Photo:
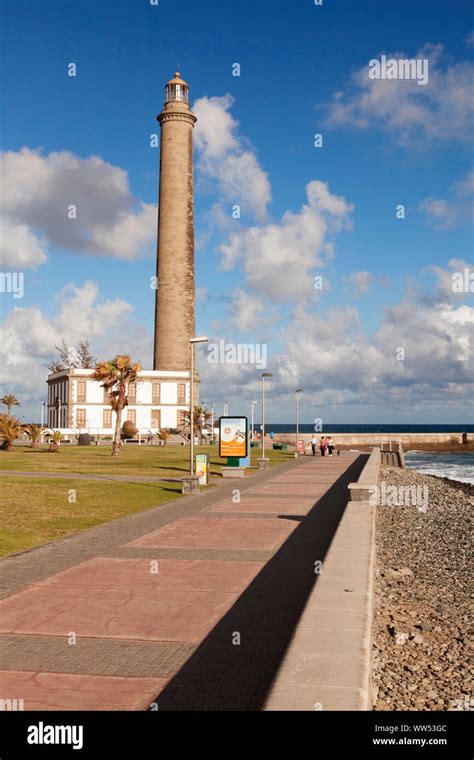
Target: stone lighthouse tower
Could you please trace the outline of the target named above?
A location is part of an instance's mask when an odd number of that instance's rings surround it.
[[[158,286],[156,292],[154,350],[154,370],[169,371],[190,371],[190,338],[194,337],[195,323],[194,241],[193,129],[196,119],[189,106],[189,88],[178,72],[167,84],[165,90],[165,103],[161,112],[157,117],[161,131],[159,205],[157,257],[157,270]]]

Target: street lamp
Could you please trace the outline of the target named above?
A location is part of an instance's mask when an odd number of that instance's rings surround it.
[[[137,407],[138,405],[137,414],[138,420],[137,418],[138,438],[138,445],[141,446],[141,434],[140,423],[141,419],[140,406],[142,402],[141,401],[137,401]]]
[[[258,402],[256,401],[252,401],[251,404],[251,438],[252,442],[254,438],[254,405],[258,404]]]
[[[299,442],[299,394],[304,390],[300,388],[295,390],[296,398],[296,441],[295,458],[297,458],[299,454],[298,444]]]
[[[265,378],[268,377],[268,378],[273,377],[272,373],[266,372],[268,373],[262,373],[262,459],[265,460],[265,415],[264,417],[265,411]]]
[[[204,336],[194,337],[190,339],[191,368],[190,377],[190,476],[194,476],[194,396],[194,345],[198,343],[208,343],[208,338]]]

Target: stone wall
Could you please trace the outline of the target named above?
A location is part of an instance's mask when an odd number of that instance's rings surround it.
[[[329,430],[316,434],[319,440],[321,435],[331,435],[336,448],[346,449],[355,447],[368,448],[379,446],[383,443],[387,444],[390,441],[402,444],[405,451],[416,449],[429,450],[453,449],[474,450],[474,433],[467,434],[467,444],[462,444],[462,431],[455,433],[396,433],[392,434],[382,433],[359,434],[353,433],[333,433]],[[295,444],[295,434],[275,434],[275,440]],[[299,438],[309,444],[312,434],[300,433]]]

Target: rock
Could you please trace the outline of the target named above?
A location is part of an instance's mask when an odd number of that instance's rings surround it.
[[[384,473],[384,478],[389,486],[427,486],[429,494],[429,510],[423,514],[414,509],[377,508],[376,529],[377,572],[375,587],[373,681],[379,685],[373,704],[373,710],[407,710],[434,711],[450,709],[455,701],[463,700],[469,680],[468,668],[470,653],[468,649],[470,621],[467,612],[469,605],[469,583],[468,574],[470,543],[468,520],[474,488],[412,471],[395,469]]]
[[[430,624],[426,623],[419,623],[414,626],[424,632],[428,632],[432,631],[432,627]]]

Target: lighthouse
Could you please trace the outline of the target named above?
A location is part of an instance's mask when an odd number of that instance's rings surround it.
[[[189,87],[177,71],[165,88],[165,102],[162,110],[157,117],[161,130],[158,227],[157,250],[157,283],[155,309],[154,355],[154,370],[169,371],[190,371],[190,339],[194,336],[195,324],[194,237],[194,184],[193,161],[193,129],[197,119],[189,107]]]
[[[161,428],[185,430],[191,403],[191,340],[195,333],[194,229],[193,129],[196,119],[189,106],[189,87],[177,72],[165,87],[165,103],[157,119],[161,128],[160,169],[154,345],[153,369],[139,371],[137,383],[129,385],[126,417],[143,435],[149,431],[158,432]],[[72,366],[65,366],[48,375],[47,425],[62,430],[63,440],[74,440],[78,431],[111,437],[115,428],[115,413],[108,394],[93,377],[94,369]],[[194,371],[193,404],[199,404],[199,375]],[[134,346],[129,346],[123,351],[134,355]]]

